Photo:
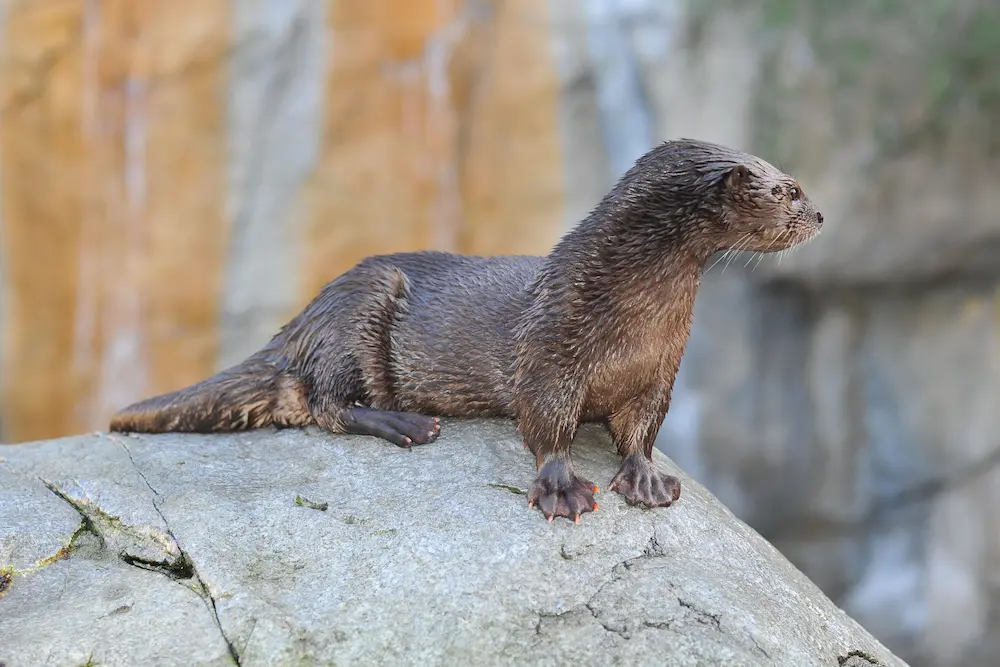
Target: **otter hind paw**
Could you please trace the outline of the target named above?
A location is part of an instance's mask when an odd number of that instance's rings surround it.
[[[439,418],[415,413],[386,411],[366,408],[352,408],[345,430],[349,433],[376,436],[404,448],[409,448],[413,445],[427,444],[436,440],[440,432]]]

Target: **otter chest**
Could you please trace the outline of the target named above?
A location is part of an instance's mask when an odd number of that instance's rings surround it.
[[[615,343],[606,346],[595,356],[583,410],[590,418],[605,417],[626,403],[645,394],[663,384],[671,383],[686,339],[686,328],[660,329],[652,321],[646,326],[624,332]]]

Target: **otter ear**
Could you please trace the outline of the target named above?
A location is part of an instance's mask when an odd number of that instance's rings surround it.
[[[738,190],[744,186],[750,176],[750,172],[746,166],[742,164],[738,164],[729,170],[725,177],[726,186],[731,190]]]

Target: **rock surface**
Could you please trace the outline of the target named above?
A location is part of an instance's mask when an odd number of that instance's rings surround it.
[[[986,0],[958,0],[941,4],[788,2],[776,0],[553,0],[553,14],[564,93],[563,129],[569,165],[567,212],[575,220],[593,205],[642,148],[668,137],[695,136],[744,147],[795,173],[827,218],[823,235],[780,259],[740,256],[709,271],[699,292],[691,337],[659,444],[661,448],[784,553],[846,611],[914,667],[994,667],[1000,626],[1000,549],[994,536],[1000,534],[1000,450],[995,435],[1000,427],[1000,275],[996,258],[1000,232],[997,186],[1000,68],[979,66],[1000,46],[1000,4]]]
[[[853,617],[914,667],[994,667],[1000,633],[1000,547],[1000,448],[995,441],[1000,384],[1000,190],[996,186],[1000,154],[1000,4],[993,0],[922,3],[748,0],[398,0],[394,3],[311,0],[149,3],[37,0],[0,3],[0,280],[2,291],[0,421],[4,441],[32,440],[104,427],[111,412],[136,399],[196,381],[256,350],[330,278],[368,252],[432,246],[476,252],[546,252],[561,230],[583,218],[636,156],[665,137],[694,136],[750,149],[794,173],[827,216],[823,236],[778,261],[746,258],[711,270],[699,295],[693,333],[660,443],[663,449],[779,549]]]
[[[0,660],[6,667],[145,664],[178,665],[399,664],[634,664],[651,659],[670,665],[904,666],[901,662],[837,607],[771,546],[691,479],[682,475],[685,492],[673,507],[652,512],[627,506],[615,493],[599,493],[600,510],[576,525],[562,520],[549,524],[526,506],[524,493],[534,470],[511,422],[448,421],[438,442],[409,452],[366,437],[265,431],[215,437],[91,435],[5,447],[0,468],[0,570],[8,573],[0,587]],[[604,488],[617,468],[617,458],[600,428],[584,427],[576,447],[577,468]],[[657,452],[659,465],[680,473]]]

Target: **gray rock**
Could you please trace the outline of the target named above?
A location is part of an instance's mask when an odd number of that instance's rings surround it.
[[[407,452],[368,437],[269,431],[210,437],[192,435],[132,436],[98,434],[6,447],[0,472],[0,568],[11,576],[0,599],[0,660],[8,667],[39,665],[158,665],[419,664],[626,664],[641,660],[673,665],[785,665],[791,666],[904,665],[835,605],[770,545],[658,452],[658,464],[683,477],[684,493],[674,507],[652,511],[630,507],[615,493],[599,493],[600,508],[577,525],[561,520],[549,524],[527,507],[524,493],[535,473],[512,422],[447,421],[439,441]],[[579,470],[604,488],[617,469],[618,460],[601,428],[582,428],[575,455]]]
[[[755,95],[756,112],[750,147],[793,170],[829,221],[825,233],[782,262],[764,261],[759,272],[776,279],[829,287],[949,282],[959,278],[998,280],[996,256],[1000,247],[1000,193],[989,170],[997,168],[998,137],[993,120],[998,113],[997,74],[973,67],[986,39],[994,40],[1000,7],[990,0],[956,0],[929,12],[924,5],[903,5],[888,13],[876,4],[835,5],[800,3],[775,24],[773,14],[757,26],[758,49],[763,53]],[[931,77],[948,81],[944,88],[936,88]],[[766,7],[766,2],[739,3]]]
[[[961,284],[928,289],[847,291],[829,294],[756,286],[734,266],[723,276],[717,267],[706,276],[696,309],[694,331],[658,445],[699,478],[741,518],[754,527],[841,606],[898,654],[915,665],[985,667],[995,664],[991,647],[1000,599],[991,577],[1000,560],[988,541],[1000,528],[994,507],[1000,495],[1000,450],[991,436],[1000,427],[994,407],[1000,389],[997,338],[1000,309],[996,287]]]
[[[567,210],[579,215],[594,205],[624,168],[636,144],[690,135],[748,149],[794,173],[826,215],[827,227],[819,238],[780,258],[740,255],[708,272],[698,296],[693,330],[658,445],[898,655],[921,667],[993,667],[1000,628],[1000,592],[994,580],[1000,553],[991,537],[1000,532],[1000,450],[995,439],[1000,378],[998,262],[1000,190],[994,186],[997,161],[996,102],[996,73],[971,66],[995,33],[981,27],[1000,25],[1000,4],[983,0],[948,2],[931,11],[915,3],[887,13],[881,3],[641,0],[552,0],[563,92],[562,125],[567,153]],[[931,95],[931,77],[947,82],[947,89]]]

